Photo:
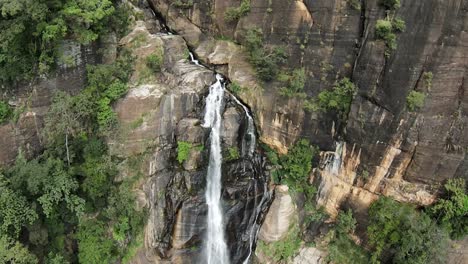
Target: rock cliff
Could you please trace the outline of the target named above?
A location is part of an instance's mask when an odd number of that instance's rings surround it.
[[[160,34],[156,21],[138,22],[132,32],[118,43],[114,41],[106,48],[112,50],[117,45],[130,47],[138,58],[129,93],[113,105],[122,126],[108,142],[112,153],[121,159],[119,178],[129,177],[128,171],[140,171],[144,176],[139,188],[139,206],[148,208],[149,214],[145,234],[145,248],[139,251],[133,263],[187,263],[200,257],[206,213],[203,194],[208,154],[206,149],[209,132],[200,125],[207,88],[216,80],[212,71],[189,62],[189,49],[202,62],[245,88],[237,96],[249,106],[255,119],[261,141],[281,153],[287,153],[289,147],[299,138],[306,138],[319,147],[322,153],[309,180],[318,186],[317,202],[334,217],[340,208],[352,207],[360,219],[365,219],[368,205],[380,195],[390,196],[397,200],[422,205],[432,204],[440,191],[442,183],[451,178],[468,178],[468,132],[466,128],[468,104],[467,84],[468,70],[468,0],[432,0],[418,1],[404,0],[395,14],[406,22],[406,30],[397,36],[397,48],[386,55],[386,44],[375,36],[375,22],[387,16],[378,0],[302,0],[298,1],[252,0],[250,12],[234,21],[225,20],[226,9],[240,5],[240,0],[192,0],[190,5],[181,6],[170,0],[147,0],[154,14],[175,34]],[[84,86],[85,66],[104,60],[96,54],[96,48],[64,44],[66,51],[72,54],[76,63],[71,68],[63,64],[56,75],[19,86],[13,94],[3,95],[20,110],[17,122],[0,125],[0,165],[11,164],[21,147],[31,157],[41,151],[40,130],[54,90],[65,90],[73,93]],[[241,263],[251,252],[251,229],[261,223],[269,203],[264,203],[257,212],[258,205],[268,194],[268,176],[263,155],[258,152],[254,159],[234,158],[223,163],[223,195],[226,211],[227,237],[234,263]],[[256,75],[244,46],[246,30],[257,27],[262,30],[265,46],[283,46],[288,56],[285,68],[304,68],[307,78],[304,90],[309,99],[330,88],[342,77],[350,77],[359,88],[347,115],[344,119],[332,112],[316,112],[304,110],[304,98],[286,97],[278,93],[282,83],[275,81],[264,83]],[[274,241],[283,236],[296,210],[290,196],[280,190],[272,204],[259,235],[263,241]],[[224,112],[223,149],[241,149],[247,120],[244,110],[227,93]],[[163,72],[149,75],[143,61],[147,56],[157,50],[164,54]],[[409,111],[406,98],[412,90],[427,94],[424,106],[416,111]],[[305,259],[315,259],[319,264],[323,256],[314,249],[303,248],[293,263],[307,263]],[[176,160],[178,141],[192,145],[187,159],[180,163]],[[433,76],[429,83],[424,77],[427,72]]]

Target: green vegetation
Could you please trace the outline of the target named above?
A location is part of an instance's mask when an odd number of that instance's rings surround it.
[[[369,263],[369,257],[366,251],[359,246],[355,244],[351,237],[355,230],[356,225],[356,221],[353,216],[351,209],[346,212],[340,212],[337,219],[336,225],[334,230],[330,231],[331,240],[328,246],[328,260],[334,263],[351,264],[358,264],[360,263],[365,264]]]
[[[303,92],[306,80],[305,71],[306,70],[304,68],[296,69],[290,75],[286,74],[280,74],[278,78],[280,81],[288,83],[286,87],[281,87],[280,90],[280,94],[287,97],[302,97],[302,98],[306,96],[307,95]]]
[[[381,20],[377,20],[375,29],[376,31],[376,38],[384,40],[387,49],[386,50],[386,56],[389,56],[391,50],[395,50],[397,46],[396,41],[396,36],[394,32],[393,34],[393,29],[391,21],[385,20],[379,19]]]
[[[352,9],[357,10],[361,10],[361,4],[360,0],[348,0],[348,3]]]
[[[398,18],[394,18],[391,23],[392,23],[392,29],[397,32],[404,32],[406,28],[405,22],[402,19]]]
[[[407,106],[410,111],[414,111],[423,107],[424,106],[425,98],[425,94],[421,92],[415,91],[411,91],[408,95],[406,99],[407,99]]]
[[[227,9],[224,15],[224,17],[227,22],[231,22],[236,21],[242,17],[247,15],[250,11],[251,6],[250,5],[250,0],[242,0],[241,3],[242,4],[238,7],[231,7]]]
[[[102,0],[92,0],[88,1],[78,0],[49,1],[44,0],[25,0],[21,1],[8,1],[1,4],[0,25],[2,32],[0,39],[0,83],[10,83],[25,79],[29,79],[38,73],[47,73],[54,68],[61,55],[59,48],[64,39],[77,41],[78,43],[86,45],[96,40],[102,35],[110,31],[120,32],[126,30],[129,21],[126,9],[118,6],[118,1]]]
[[[163,62],[163,57],[159,54],[153,53],[155,54],[152,54],[147,57],[146,58],[146,66],[155,72],[159,72],[161,70],[161,66]]]
[[[238,94],[242,92],[247,90],[247,88],[242,86],[236,82],[232,82],[229,86],[229,90],[235,94]]]
[[[299,229],[296,223],[291,226],[286,238],[276,242],[270,243],[266,243],[260,240],[259,240],[258,244],[258,248],[268,257],[272,259],[275,263],[284,263],[280,261],[285,261],[294,256],[295,256],[301,245],[301,241],[299,233]]]
[[[303,206],[305,214],[303,220],[302,227],[307,227],[310,223],[323,221],[328,217],[322,208],[316,208],[313,204],[313,199],[316,192],[316,187],[309,183],[309,177],[312,167],[312,160],[318,150],[314,147],[310,145],[309,141],[305,139],[301,139],[289,150],[287,155],[278,156],[277,153],[265,146],[267,152],[266,154],[268,159],[273,166],[271,171],[272,179],[275,184],[286,184],[289,188],[290,193],[297,197],[302,196],[304,202]]]
[[[269,81],[275,79],[278,73],[279,69],[279,65],[283,64],[286,60],[286,53],[284,49],[278,47],[274,48],[269,47],[265,47],[262,32],[260,29],[255,28],[249,29],[246,33],[244,42],[246,47],[249,54],[249,60],[255,68],[257,73],[258,77],[264,81]]]
[[[345,117],[349,111],[353,99],[357,91],[357,87],[346,77],[341,80],[342,81],[337,82],[331,91],[328,90],[320,92],[316,99],[311,100],[305,102],[304,107],[306,110],[315,111],[329,111],[334,110],[338,112],[342,117]]]
[[[382,5],[387,9],[391,10],[395,10],[400,8],[401,4],[400,5],[400,0],[381,0],[380,3]]]
[[[58,92],[54,97],[45,119],[43,134],[44,152],[30,161],[20,152],[14,165],[3,169],[0,174],[0,263],[6,263],[61,263],[103,263],[118,262],[127,255],[144,224],[144,212],[136,210],[133,188],[140,174],[116,182],[118,160],[109,155],[105,139],[117,123],[111,104],[127,93],[127,83],[133,70],[133,58],[129,51],[121,49],[114,64],[87,66],[87,87],[76,95],[72,96],[64,92]],[[0,49],[0,77],[2,81],[16,81],[44,66],[44,56],[53,55],[47,62],[53,66],[56,46],[64,38],[82,40],[87,43],[96,39],[98,35],[110,29],[118,33],[126,29],[114,30],[114,26],[128,21],[124,12],[112,11],[112,19],[108,13],[115,8],[110,1],[52,1],[32,1],[26,0],[3,6],[1,26],[17,21],[23,31],[15,33],[11,31],[0,37],[3,45]],[[17,56],[19,64],[27,60],[31,67],[22,71],[15,70],[16,75],[5,75],[4,62],[10,65],[9,58],[3,54],[12,42],[18,47],[10,54]],[[38,21],[32,29],[31,12],[41,9],[43,13],[36,13]],[[3,118],[10,118],[9,108],[2,105],[0,109]],[[68,29],[64,34],[52,35],[55,23],[59,26],[57,30]],[[13,115],[18,116],[25,109],[18,106]],[[106,23],[106,29],[97,27],[97,23]],[[37,31],[42,35],[26,35]],[[114,21],[117,14],[122,21]],[[21,56],[16,54],[27,48]],[[29,44],[32,40],[37,48]],[[4,37],[14,42],[4,41]]]
[[[11,110],[10,107],[7,102],[3,101],[0,101],[0,124],[9,120],[11,114]]]
[[[432,72],[424,72],[423,77],[424,83],[429,90],[432,86],[433,74]]]
[[[240,154],[238,149],[235,145],[234,147],[230,147],[228,148],[226,160],[229,161],[236,160],[240,158]]]
[[[1,234],[0,239],[0,263],[4,263],[27,264],[34,264],[38,263],[37,257],[30,253],[27,248],[22,245],[21,243],[13,241],[13,240]]]
[[[177,152],[178,150],[177,159],[180,164],[181,164],[188,159],[190,152],[191,148],[192,150],[192,145],[190,142],[182,141],[178,141],[177,144],[178,142]]]
[[[369,210],[370,223],[367,230],[370,245],[374,247],[371,259],[371,263],[391,262],[392,263],[416,263],[420,264],[427,263],[443,263],[444,254],[447,237],[444,231],[439,228],[426,213],[419,212],[413,207],[409,205],[400,203],[386,197],[380,197],[377,201],[372,204]]]
[[[177,8],[184,9],[188,9],[192,7],[193,7],[193,0],[184,1],[180,0],[177,0],[173,2],[173,5]]]
[[[466,184],[464,179],[461,178],[457,179],[450,179],[444,186],[446,191],[439,201],[429,208],[429,212],[439,225],[443,227],[450,235],[454,239],[460,239],[468,234],[468,195],[466,191]]]
[[[395,33],[404,32],[406,28],[405,22],[400,18],[395,17],[387,12],[387,16],[386,19],[380,19],[376,21],[375,30],[376,38],[384,41],[386,45],[385,57],[389,57],[392,50],[394,50],[398,47],[396,41],[397,37]],[[381,3],[385,8],[391,10],[397,10],[400,6],[400,0],[382,0]]]

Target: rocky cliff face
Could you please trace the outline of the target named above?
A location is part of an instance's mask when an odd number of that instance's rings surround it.
[[[454,177],[466,177],[466,148],[468,136],[463,124],[467,123],[466,106],[468,99],[465,94],[467,72],[466,45],[467,1],[403,1],[395,15],[406,21],[406,31],[398,35],[397,48],[386,58],[385,43],[374,36],[376,20],[385,18],[385,11],[376,0],[361,1],[357,8],[348,1],[283,1],[251,0],[251,12],[234,22],[225,22],[224,13],[228,7],[237,7],[240,1],[195,1],[190,8],[180,9],[166,0],[151,0],[152,6],[167,22],[168,26],[180,33],[203,61],[223,68],[230,78],[250,89],[240,96],[252,106],[259,122],[262,140],[282,152],[298,137],[306,137],[323,150],[335,151],[337,141],[341,141],[336,165],[339,169],[332,172],[322,159],[322,169],[316,173],[316,181],[321,185],[319,200],[333,215],[346,199],[355,207],[364,208],[381,193],[403,201],[427,205],[433,201],[441,182]],[[281,45],[287,48],[289,67],[305,67],[307,74],[306,92],[311,96],[317,95],[319,91],[330,88],[339,77],[350,76],[359,88],[346,121],[342,122],[332,115],[303,111],[301,99],[289,99],[279,96],[276,82],[261,85],[256,80],[252,68],[244,63],[246,58],[239,45],[220,40],[220,36],[242,43],[245,30],[254,27],[262,29],[266,45]],[[427,93],[426,102],[421,111],[409,112],[406,106],[406,96],[413,90]],[[432,72],[433,78],[430,87],[423,81],[423,73]]]
[[[119,44],[131,46],[138,57],[136,73],[132,78],[133,89],[115,105],[122,127],[109,142],[113,153],[122,159],[120,177],[128,177],[128,171],[139,170],[144,176],[139,193],[140,206],[150,208],[144,248],[133,262],[138,263],[170,262],[183,263],[200,256],[206,209],[203,198],[208,151],[199,146],[206,145],[209,133],[200,126],[207,87],[216,80],[211,70],[188,63],[188,47],[203,62],[246,88],[238,95],[251,109],[259,130],[258,134],[263,142],[283,153],[299,138],[307,138],[322,150],[317,167],[310,179],[320,188],[316,201],[334,216],[341,207],[352,207],[358,216],[365,216],[368,205],[380,195],[390,196],[398,200],[425,205],[433,202],[445,179],[457,177],[468,179],[468,159],[466,154],[468,143],[467,121],[468,96],[465,92],[468,63],[468,2],[464,0],[434,0],[416,1],[404,0],[395,15],[406,21],[406,31],[397,35],[397,49],[385,57],[385,43],[374,36],[376,21],[385,17],[385,11],[376,0],[360,0],[358,8],[346,0],[314,0],[290,1],[251,0],[251,11],[237,21],[227,22],[223,16],[228,7],[240,6],[239,0],[193,0],[193,5],[179,6],[168,0],[148,0],[149,5],[176,35],[150,34],[158,29],[141,23]],[[303,99],[282,97],[279,93],[280,82],[259,82],[242,45],[246,30],[254,27],[262,29],[265,45],[284,46],[288,55],[287,68],[304,67],[308,78],[304,90],[310,98],[331,87],[340,77],[350,77],[359,89],[345,121],[332,113],[312,112],[303,110]],[[78,66],[60,69],[58,76],[19,87],[10,104],[25,105],[17,123],[0,126],[0,164],[12,163],[20,147],[32,156],[41,150],[40,127],[54,89],[73,91],[83,86],[84,65],[100,60],[93,50],[70,45]],[[265,172],[262,156],[252,160],[241,159],[224,162],[224,190],[229,244],[235,247],[233,258],[237,264],[249,254],[250,227],[262,221],[255,209],[265,194]],[[240,147],[247,119],[243,110],[226,94],[224,116],[223,148]],[[270,211],[260,235],[266,242],[284,234],[278,223],[289,223],[294,204],[285,202],[288,196],[279,194]],[[156,50],[162,50],[164,55],[163,74],[148,75],[144,66],[144,58]],[[424,107],[416,112],[407,111],[406,96],[413,90],[427,93]],[[180,164],[176,161],[178,141],[188,142],[193,146],[186,161]],[[304,248],[297,261],[320,255]],[[430,86],[422,76],[430,71],[433,76]],[[143,43],[133,46],[139,35],[144,37]]]
[[[139,263],[152,263],[162,261],[168,261],[172,263],[188,263],[201,258],[207,219],[207,208],[204,195],[209,154],[209,129],[202,128],[203,108],[208,87],[216,80],[213,71],[188,61],[188,49],[182,36],[162,34],[150,34],[142,22],[132,32],[119,43],[132,49],[137,58],[137,67],[131,82],[132,87],[127,95],[116,104],[115,108],[121,122],[121,129],[109,143],[113,154],[122,158],[122,177],[126,177],[125,171],[139,169],[144,176],[140,198],[141,205],[149,209],[149,216],[145,234],[145,253],[138,258]],[[246,156],[245,144],[248,122],[245,110],[228,92],[224,97],[225,104],[223,113],[222,144],[224,160],[222,168],[223,191],[222,196],[229,251],[232,261],[239,263],[246,259],[251,253],[258,226],[262,219],[263,211],[268,207],[269,193],[267,188],[268,176],[265,170],[264,158],[258,153],[251,157]],[[162,50],[164,61],[161,73],[145,76],[145,58],[157,50]],[[182,143],[189,145],[188,156],[185,160],[176,160]],[[137,47],[133,46],[138,39],[146,39]]]

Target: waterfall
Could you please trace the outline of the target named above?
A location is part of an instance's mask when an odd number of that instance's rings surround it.
[[[193,54],[191,53],[193,52],[189,52],[190,57],[190,61],[192,62],[196,65],[197,65],[201,66],[198,60],[195,59]]]
[[[248,155],[251,156],[254,154],[256,142],[255,128],[253,119],[247,107],[243,104],[233,95],[232,97],[236,103],[242,107],[243,108],[248,119],[248,123],[247,132],[248,137],[246,141],[244,137],[244,139],[242,142],[242,156],[245,156],[245,152],[248,148]],[[249,146],[247,149],[247,144],[249,144]]]
[[[209,94],[206,100],[205,113],[203,127],[211,128],[210,139],[211,143],[210,148],[210,153],[207,177],[207,187],[205,193],[206,202],[208,206],[207,227],[204,256],[207,260],[203,263],[212,264],[228,264],[229,260],[226,242],[224,232],[223,212],[221,206],[221,165],[222,161],[221,146],[221,141],[220,137],[224,90],[223,78],[218,74],[216,76],[217,82],[210,86]]]

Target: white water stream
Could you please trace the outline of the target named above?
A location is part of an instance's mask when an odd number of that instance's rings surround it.
[[[208,208],[207,226],[205,252],[206,264],[229,264],[228,252],[225,240],[223,214],[221,206],[221,166],[222,162],[221,143],[220,135],[221,131],[222,114],[224,90],[224,86],[221,75],[216,75],[217,82],[210,86],[209,96],[206,99],[205,113],[203,127],[207,127],[211,128],[210,141],[211,141],[209,162],[207,177],[207,187],[205,193],[205,197]]]

